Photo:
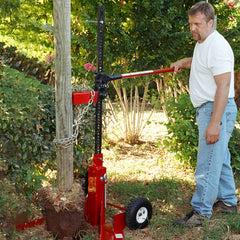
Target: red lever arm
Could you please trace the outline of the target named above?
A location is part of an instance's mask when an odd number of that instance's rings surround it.
[[[162,73],[169,72],[173,72],[174,70],[174,68],[165,68],[167,69],[162,69],[152,70],[137,72],[129,73],[121,74],[121,78],[125,78],[134,77],[148,75]]]

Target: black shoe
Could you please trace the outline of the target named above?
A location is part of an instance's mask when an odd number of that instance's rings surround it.
[[[228,206],[222,201],[216,201],[218,202],[214,203],[213,208],[213,212],[218,213],[237,213],[237,207],[235,206]]]
[[[193,210],[184,217],[184,218],[173,221],[173,224],[177,226],[185,226],[190,228],[200,226],[202,226],[203,223],[209,220],[209,218],[196,212],[197,211]]]

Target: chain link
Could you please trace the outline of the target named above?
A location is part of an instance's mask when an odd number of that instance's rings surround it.
[[[67,138],[59,139],[54,138],[53,143],[56,149],[65,149],[71,146],[76,140],[79,134],[79,127],[82,123],[82,119],[85,114],[88,110],[89,108],[93,103],[95,95],[95,91],[92,89],[90,89],[91,93],[91,96],[88,103],[87,104],[83,109],[81,112],[80,109],[77,109],[78,113],[75,121],[74,122],[73,127],[74,131],[73,135]]]

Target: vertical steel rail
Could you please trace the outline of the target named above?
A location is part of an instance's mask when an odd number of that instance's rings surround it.
[[[104,25],[105,11],[105,7],[103,6],[99,6],[98,9],[98,17],[97,38],[97,65],[98,73],[103,72],[103,62],[104,42]],[[95,154],[99,154],[101,153],[102,139],[102,102],[103,98],[102,94],[98,94],[98,100],[96,104],[95,134]],[[102,83],[97,80],[99,79],[95,78],[95,91],[100,92]]]

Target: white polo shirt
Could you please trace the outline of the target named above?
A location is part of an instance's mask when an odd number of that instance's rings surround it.
[[[231,80],[229,93],[228,97],[233,99],[234,95],[234,57],[232,49],[230,45],[222,35],[216,31],[214,31],[201,43],[196,43],[194,50],[192,62],[191,67],[189,84],[190,88],[190,96],[192,103],[194,107],[199,107],[204,103],[210,101],[214,101],[217,86],[215,81],[214,76],[225,73],[231,72]]]

